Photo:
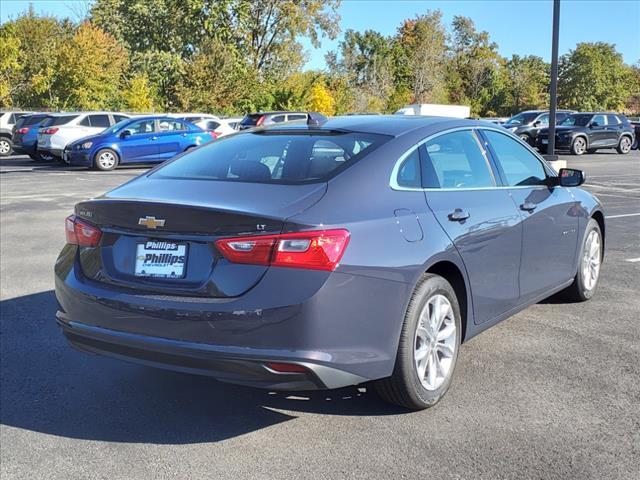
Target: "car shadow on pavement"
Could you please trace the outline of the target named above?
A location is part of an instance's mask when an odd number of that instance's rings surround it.
[[[76,351],[69,346],[55,323],[56,300],[53,290],[0,301],[1,323],[0,420],[3,425],[65,437],[104,441],[168,444],[182,444],[220,441],[294,419],[297,413],[309,412],[336,415],[380,415],[399,414],[401,410],[385,404],[373,393],[354,387],[332,391],[295,393],[278,393],[224,384],[210,378],[154,369]]]

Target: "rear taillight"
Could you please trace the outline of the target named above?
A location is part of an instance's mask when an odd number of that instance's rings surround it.
[[[84,247],[97,247],[100,241],[102,233],[100,229],[84,222],[75,215],[71,215],[65,219],[65,231],[67,243]]]
[[[260,126],[264,123],[265,119],[265,116],[263,115],[261,116],[260,116],[256,123],[256,126]]]
[[[342,229],[314,231],[263,236],[253,236],[223,239],[216,241],[216,245],[226,259],[233,263],[264,265],[332,271],[337,267],[349,241],[349,231]]]
[[[218,138],[218,134],[214,131],[207,131],[207,133],[209,133],[211,137],[215,140]]]
[[[47,135],[51,135],[56,133],[59,129],[60,128],[54,127],[50,128],[46,128],[42,130],[42,133]]]
[[[304,373],[307,371],[305,367],[296,364],[279,362],[268,362],[263,364],[268,368],[278,373]]]
[[[28,133],[29,132],[29,128],[27,127],[22,127],[16,131],[17,134],[21,134],[23,135]]]

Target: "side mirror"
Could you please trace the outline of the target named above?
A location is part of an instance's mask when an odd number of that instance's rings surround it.
[[[564,187],[576,187],[581,185],[585,182],[586,178],[585,174],[582,170],[567,168],[561,168],[559,172],[559,176],[557,178],[557,184]]]
[[[541,125],[541,121],[535,121],[533,124],[534,127],[539,127],[537,126]]]
[[[120,138],[123,139],[131,135],[133,135],[132,134],[131,130],[127,129],[124,129],[119,135]]]
[[[594,128],[599,126],[598,122],[594,122],[596,121],[592,122],[589,126],[590,128]]]

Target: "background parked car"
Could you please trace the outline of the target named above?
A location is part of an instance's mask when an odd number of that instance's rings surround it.
[[[46,162],[47,158],[41,157],[37,150],[37,137],[39,128],[43,126],[47,126],[54,115],[46,113],[35,113],[37,114],[26,115],[19,118],[13,128],[12,140],[13,148],[16,153],[23,153],[29,155],[33,160]]]
[[[548,127],[549,123],[549,110],[531,110],[529,111],[524,111],[508,119],[503,125],[507,129],[532,146],[536,146],[536,140],[540,129]],[[556,114],[556,124],[560,123],[571,114],[576,112],[569,110],[558,110]]]
[[[164,116],[133,117],[127,121],[120,122],[99,134],[83,138],[69,144],[63,152],[63,160],[72,165],[91,167],[101,170],[111,170],[120,164],[135,163],[158,163],[171,158],[177,154],[213,140],[213,135],[186,121],[172,117]]]
[[[77,112],[73,113],[65,113],[53,114],[54,119],[50,121],[49,125],[41,127],[38,133],[37,149],[42,158],[61,159],[63,150],[69,143],[87,136],[97,134],[103,131],[113,125],[125,119],[129,118],[129,115],[120,113],[102,112]]]
[[[295,121],[307,120],[308,114],[305,112],[272,111],[274,112],[263,112],[247,114],[241,121],[238,126],[239,130],[262,126],[266,126],[279,123],[285,123]]]
[[[170,115],[170,116],[184,120],[197,126],[207,131],[215,133],[216,138],[227,135],[236,131],[226,120],[214,115],[208,114],[179,114],[177,115]]]
[[[637,150],[640,149],[640,120],[635,120],[637,121],[630,121],[631,124],[634,129],[635,135],[634,144],[633,142],[632,148]]]
[[[228,118],[223,118],[223,119],[229,126],[235,130],[238,130],[239,123],[242,121],[243,117],[226,117]]]
[[[633,144],[635,136],[633,127],[625,116],[621,114],[608,112],[592,112],[588,113],[576,113],[569,116],[556,127],[555,149],[568,151],[575,155],[581,155],[585,153],[594,153],[597,149],[608,148],[614,148],[621,154],[629,153]],[[546,152],[548,143],[548,129],[541,129],[538,135],[538,147],[541,152]]]
[[[13,152],[12,135],[12,129],[18,119],[23,116],[33,112],[17,111],[7,111],[5,112],[0,112],[0,156],[8,156]]]

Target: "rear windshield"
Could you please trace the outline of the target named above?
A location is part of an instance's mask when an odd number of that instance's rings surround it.
[[[16,127],[29,126],[39,123],[48,117],[41,115],[30,115],[32,116],[23,117],[19,118],[17,122],[16,123]]]
[[[52,117],[52,119],[47,126],[52,126],[63,125],[68,123],[78,117],[78,115],[63,115],[65,116],[60,116]]]
[[[296,184],[324,181],[368,154],[387,140],[388,136],[353,132],[312,132],[275,132],[271,131],[239,134],[217,140],[178,158],[162,167],[151,175],[158,177],[169,178],[214,180],[247,182]]]

